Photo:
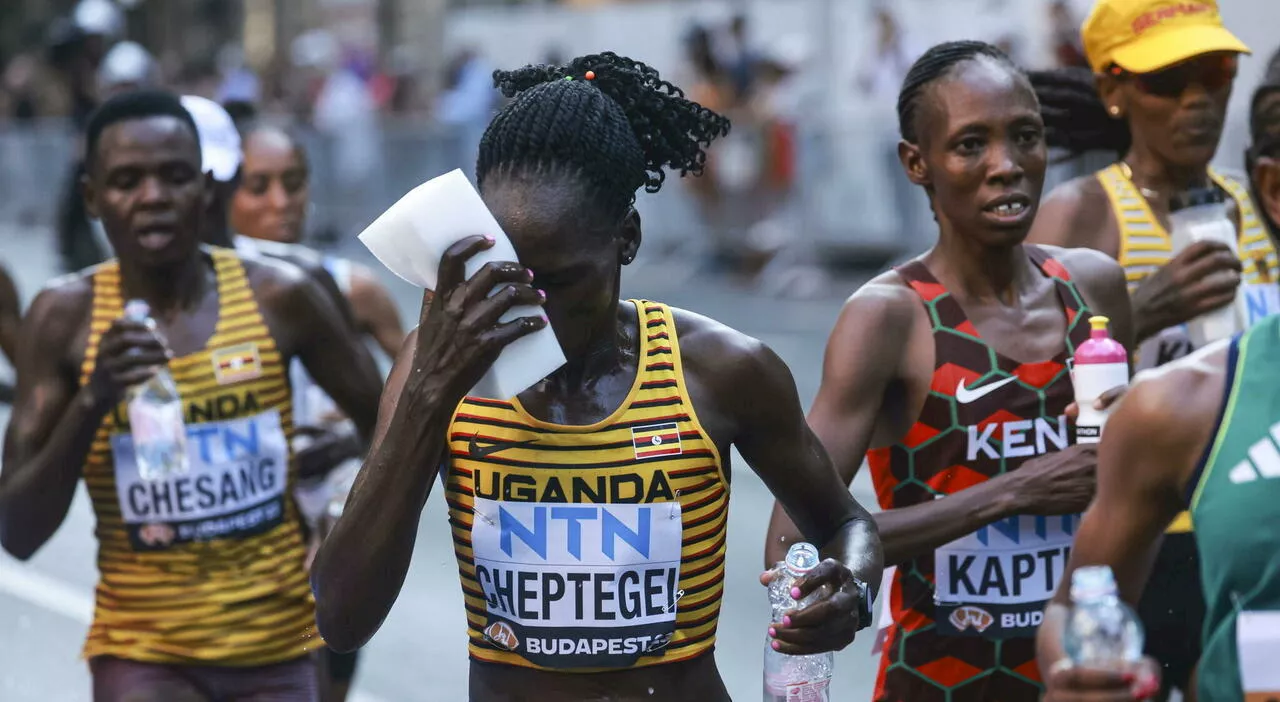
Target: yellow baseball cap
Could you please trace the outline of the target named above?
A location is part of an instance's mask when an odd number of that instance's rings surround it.
[[[1199,55],[1214,52],[1250,53],[1249,48],[1224,27],[1216,0],[1097,0],[1082,27],[1082,39],[1087,57],[1093,70],[1100,73],[1112,64],[1132,73],[1150,73]]]

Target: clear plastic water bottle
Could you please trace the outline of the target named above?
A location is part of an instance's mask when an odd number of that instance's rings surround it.
[[[1073,573],[1071,587],[1072,606],[1063,634],[1065,653],[1074,665],[1090,668],[1112,670],[1128,670],[1143,659],[1144,633],[1141,623],[1133,611],[1119,599],[1113,573],[1108,566],[1081,567]]]
[[[186,473],[189,469],[182,401],[176,383],[166,367],[160,367],[150,379],[129,389],[127,396],[129,418],[135,458],[140,476],[143,480],[157,481],[173,475]],[[143,300],[131,300],[126,304],[124,314],[126,319],[146,323],[149,319],[149,306]]]
[[[787,655],[774,650],[771,645],[772,639],[767,636],[764,657],[764,702],[830,702],[829,689],[834,666],[834,656],[832,652],[810,655]],[[821,560],[818,550],[809,543],[795,543],[790,547],[785,560],[776,571],[769,587],[773,623],[780,623],[786,612],[802,609],[827,595],[827,586],[812,592],[798,602],[790,596],[793,583],[818,565]]]

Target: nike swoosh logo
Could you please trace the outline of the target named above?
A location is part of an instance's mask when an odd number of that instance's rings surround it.
[[[967,404],[977,400],[987,395],[1004,386],[1017,380],[1016,376],[1009,377],[978,388],[967,388],[963,379],[958,385],[955,394],[956,400],[961,404]]]
[[[469,455],[473,458],[482,458],[508,449],[529,446],[538,443],[538,439],[533,439],[520,442],[500,442],[482,445],[477,440],[477,435],[473,435],[469,442]]]

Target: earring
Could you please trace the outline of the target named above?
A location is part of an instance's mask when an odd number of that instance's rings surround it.
[[[1113,117],[1118,117],[1120,114],[1120,108],[1115,105],[1111,105],[1108,109],[1109,114]]]
[[[633,262],[635,256],[632,252],[624,255],[622,261],[623,265],[628,265]]]

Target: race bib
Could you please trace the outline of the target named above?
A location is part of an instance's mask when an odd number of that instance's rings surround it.
[[[476,577],[482,589],[488,615],[484,635],[492,643],[545,668],[626,668],[643,656],[662,655],[675,630],[682,543],[681,509],[678,502],[639,504],[581,504],[509,502],[475,498],[472,540]]]
[[[1186,356],[1196,350],[1186,324],[1164,329],[1140,345],[1136,364],[1137,370],[1145,370],[1157,367]],[[1273,283],[1242,284],[1235,304],[1246,329],[1251,327],[1270,315],[1280,313],[1280,287]]]
[[[1241,284],[1241,292],[1243,303],[1245,326],[1250,328],[1266,317],[1280,312],[1280,286],[1274,283]]]
[[[135,550],[161,550],[186,542],[244,538],[268,531],[283,522],[289,451],[278,412],[273,410],[253,416],[228,420],[187,424],[188,473],[149,482],[140,476],[131,434],[125,432],[111,436],[118,501],[129,538]]]
[[[1080,515],[1055,517],[1017,516],[998,521],[937,550],[935,556],[935,596],[937,629],[942,635],[979,637],[994,639],[1034,636],[1041,621],[1044,607],[1054,594],[1065,567]]]
[[[1237,621],[1237,644],[1242,685],[1246,702],[1280,702],[1280,668],[1275,664],[1280,658],[1280,612],[1246,612],[1239,614]]]

